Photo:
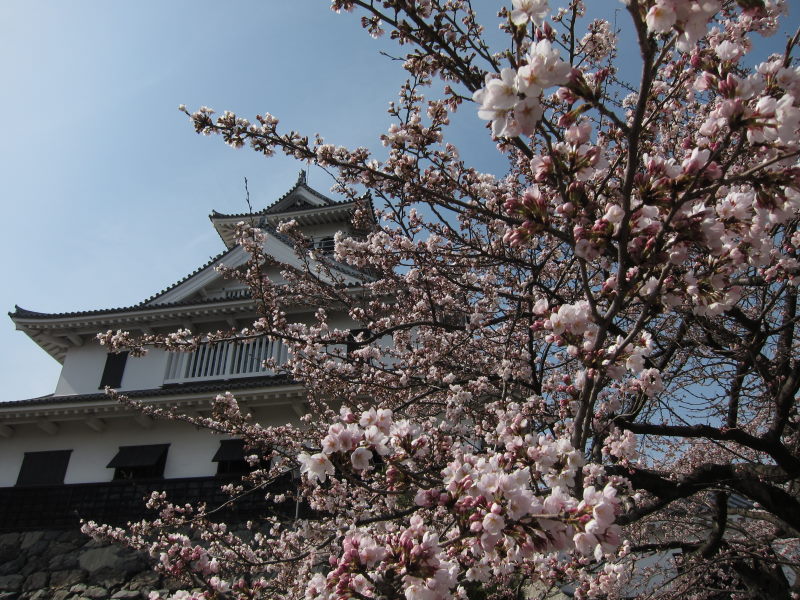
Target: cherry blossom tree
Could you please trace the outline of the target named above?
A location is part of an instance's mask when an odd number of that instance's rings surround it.
[[[249,328],[197,338],[186,332],[135,339],[120,331],[100,336],[112,348],[190,350],[199,343],[268,336],[292,348],[285,372],[306,386],[311,412],[299,426],[263,427],[242,416],[232,395],[217,397],[212,417],[183,419],[246,439],[255,464],[265,457],[273,461],[229,490],[233,497],[251,488],[265,495],[265,517],[241,534],[215,521],[212,507],[174,506],[160,493],[150,499],[160,518],[118,530],[91,524],[86,529],[149,550],[164,571],[186,579],[188,588],[173,598],[439,599],[545,597],[562,587],[582,598],[795,598],[800,596],[800,437],[797,305],[800,190],[800,69],[793,65],[798,34],[779,53],[755,62],[751,49],[777,30],[782,0],[624,0],[616,26],[634,32],[635,48],[621,48],[609,20],[587,20],[581,0],[556,8],[544,0],[512,0],[486,28],[501,27],[502,48],[490,41],[468,0],[332,0],[333,11],[356,13],[371,36],[389,35],[400,47],[408,77],[391,109],[384,153],[338,147],[295,131],[283,131],[272,114],[250,120],[205,108],[187,114],[198,132],[269,155],[280,151],[334,173],[337,193],[361,201],[354,217],[360,236],[337,235],[333,258],[313,255],[293,221],[270,233],[242,223],[241,238],[254,257],[247,270],[227,273],[250,283],[260,316]],[[465,163],[447,135],[454,112],[466,110],[509,163],[505,174],[483,173]],[[278,286],[263,274],[263,236],[289,236],[308,268],[283,270],[289,284]],[[618,53],[638,56],[638,81],[625,81],[618,70]],[[301,474],[289,493],[270,493],[272,482],[294,468]],[[293,323],[288,306],[316,306],[313,323]],[[362,285],[344,286],[340,265],[361,272]],[[355,323],[349,332],[328,324],[343,313]]]

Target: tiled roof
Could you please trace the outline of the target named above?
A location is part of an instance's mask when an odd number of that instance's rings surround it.
[[[280,212],[276,212],[272,209],[301,187],[324,202],[324,206],[293,207],[285,212],[297,212],[309,210],[318,210],[322,208],[352,204],[358,200],[333,200],[309,186],[306,182],[305,172],[301,171],[297,181],[293,187],[264,209],[255,212],[226,214],[213,210],[209,217],[212,221],[216,219],[226,219],[239,218],[258,217],[270,214],[280,214]]]
[[[59,313],[45,313],[33,311],[15,305],[15,310],[8,313],[11,318],[46,318],[50,319],[65,318],[80,316],[97,316],[122,312],[129,312],[149,308],[166,308],[195,305],[215,302],[205,299],[199,299],[153,305],[146,304],[161,296],[209,267],[236,248],[225,250],[212,258],[201,266],[171,285],[142,301],[134,305],[113,308],[63,312]]]
[[[99,316],[121,312],[131,312],[144,309],[181,307],[230,301],[228,299],[212,300],[199,298],[195,299],[168,303],[152,304],[148,303],[161,296],[208,268],[236,248],[226,249],[226,250],[213,257],[201,266],[174,283],[144,300],[134,305],[112,308],[62,312],[58,313],[44,313],[29,310],[16,305],[14,311],[8,313],[11,318],[30,318],[51,319],[66,318],[82,316]]]
[[[320,199],[324,202],[326,206],[331,206],[337,204],[342,204],[348,202],[337,202],[318,192],[306,184],[306,173],[302,169],[294,186],[271,204],[265,208],[259,211],[248,213],[236,213],[232,214],[220,213],[215,210],[209,216],[210,220],[226,218],[245,218],[265,215],[270,209],[278,204],[301,187]],[[308,207],[310,209],[321,207]],[[302,209],[294,209],[293,211]]]
[[[333,269],[352,277],[366,279],[371,277],[366,273],[358,270],[350,266],[335,260],[329,256],[322,256],[319,260]],[[289,246],[293,246],[294,242],[286,235],[281,233],[274,227],[264,224],[261,228],[269,232],[269,234]]]
[[[215,300],[198,298],[194,299],[176,302],[151,305],[146,305],[142,303],[130,306],[102,309],[53,313],[45,313],[29,310],[15,305],[15,310],[7,314],[12,318],[57,319],[63,318],[101,316],[118,313],[133,312],[148,309],[163,309],[198,306],[206,304],[216,304],[228,302],[232,300],[223,298]]]
[[[154,309],[188,307],[197,305],[227,302],[227,299],[214,300],[198,299],[168,303],[148,304],[205,270],[236,249],[238,245],[223,251],[211,258],[204,264],[179,280],[135,305],[113,308],[63,312],[57,313],[45,313],[33,311],[15,305],[15,310],[8,313],[11,318],[55,319],[77,317],[86,317],[107,315],[123,312],[133,312],[144,309]],[[330,199],[308,186],[306,182],[305,172],[301,171],[296,184],[286,193],[268,207],[256,213],[224,214],[215,211],[209,216],[212,220],[216,218],[241,218],[255,216],[263,216],[272,208],[301,186],[326,202],[326,207],[310,207],[306,209],[293,208],[290,212],[295,212],[299,210],[309,210],[351,204],[355,202],[350,200],[336,201]],[[327,258],[326,263],[336,270],[352,277],[364,277],[365,274],[349,266]],[[279,239],[284,243],[292,245],[288,237],[280,234],[272,227],[263,223],[259,226],[269,230],[271,235]],[[371,206],[372,199],[368,198]]]
[[[270,208],[266,208],[259,211],[251,213],[244,213],[230,214],[220,213],[214,210],[209,216],[212,221],[216,219],[231,219],[235,218],[244,219],[252,217],[262,217],[268,215],[279,215],[285,211],[277,212],[270,212]],[[348,200],[332,201],[328,204],[324,206],[308,206],[300,207],[294,206],[284,212],[291,213],[318,210],[338,206],[342,206],[354,203],[354,201]]]
[[[141,302],[136,306],[141,306],[155,299],[173,289],[197,274],[206,269],[229,253],[233,251],[236,247],[225,250],[210,259],[203,265],[166,288],[160,291]]]
[[[143,390],[120,391],[121,394],[131,398],[158,397],[183,394],[228,391],[296,384],[289,376],[279,375],[241,378],[169,385],[159,388]],[[30,399],[0,402],[0,408],[8,408],[54,404],[73,403],[78,404],[83,402],[104,400],[109,397],[103,392],[88,394],[79,394],[64,396],[56,396],[52,394]]]
[[[29,310],[15,305],[15,310],[7,314],[13,319],[19,318],[55,320],[64,318],[101,316],[119,313],[128,313],[143,310],[152,310],[178,308],[188,308],[196,306],[222,304],[235,301],[227,298],[214,299],[214,300],[199,298],[182,301],[149,305],[142,303],[125,307],[54,313],[46,313]],[[351,276],[366,279],[370,277],[369,275],[358,271],[346,265],[329,260],[329,267]],[[347,285],[347,287],[358,287],[362,283],[356,282]]]

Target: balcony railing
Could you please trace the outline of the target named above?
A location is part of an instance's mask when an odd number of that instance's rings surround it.
[[[186,353],[170,353],[168,360],[164,383],[169,384],[193,381],[211,380],[274,374],[274,370],[264,367],[263,362],[268,359],[274,359],[277,364],[286,363],[288,356],[288,348],[280,342],[263,337],[247,342],[228,342],[204,345],[194,352]]]

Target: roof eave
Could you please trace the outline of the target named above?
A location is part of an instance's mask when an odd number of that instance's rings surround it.
[[[8,425],[37,423],[42,419],[63,421],[78,420],[87,416],[115,418],[119,417],[136,416],[143,414],[128,406],[123,404],[111,397],[100,394],[95,395],[59,396],[46,397],[0,403],[0,423]],[[196,391],[184,391],[177,387],[173,389],[163,389],[119,392],[145,404],[174,407],[180,409],[208,410],[214,394],[222,390],[226,385],[208,385],[212,389]],[[295,402],[306,394],[301,384],[283,379],[279,384],[254,382],[248,387],[237,387],[233,379],[226,383],[241,402],[249,402],[249,406],[271,406]],[[91,398],[85,396],[97,396]]]

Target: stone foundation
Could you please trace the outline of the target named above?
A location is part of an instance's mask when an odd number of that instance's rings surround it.
[[[0,600],[79,600],[146,599],[151,591],[165,592],[182,587],[177,582],[154,572],[147,557],[123,547],[93,540],[77,531],[32,531],[21,533],[8,533],[0,535]]]

